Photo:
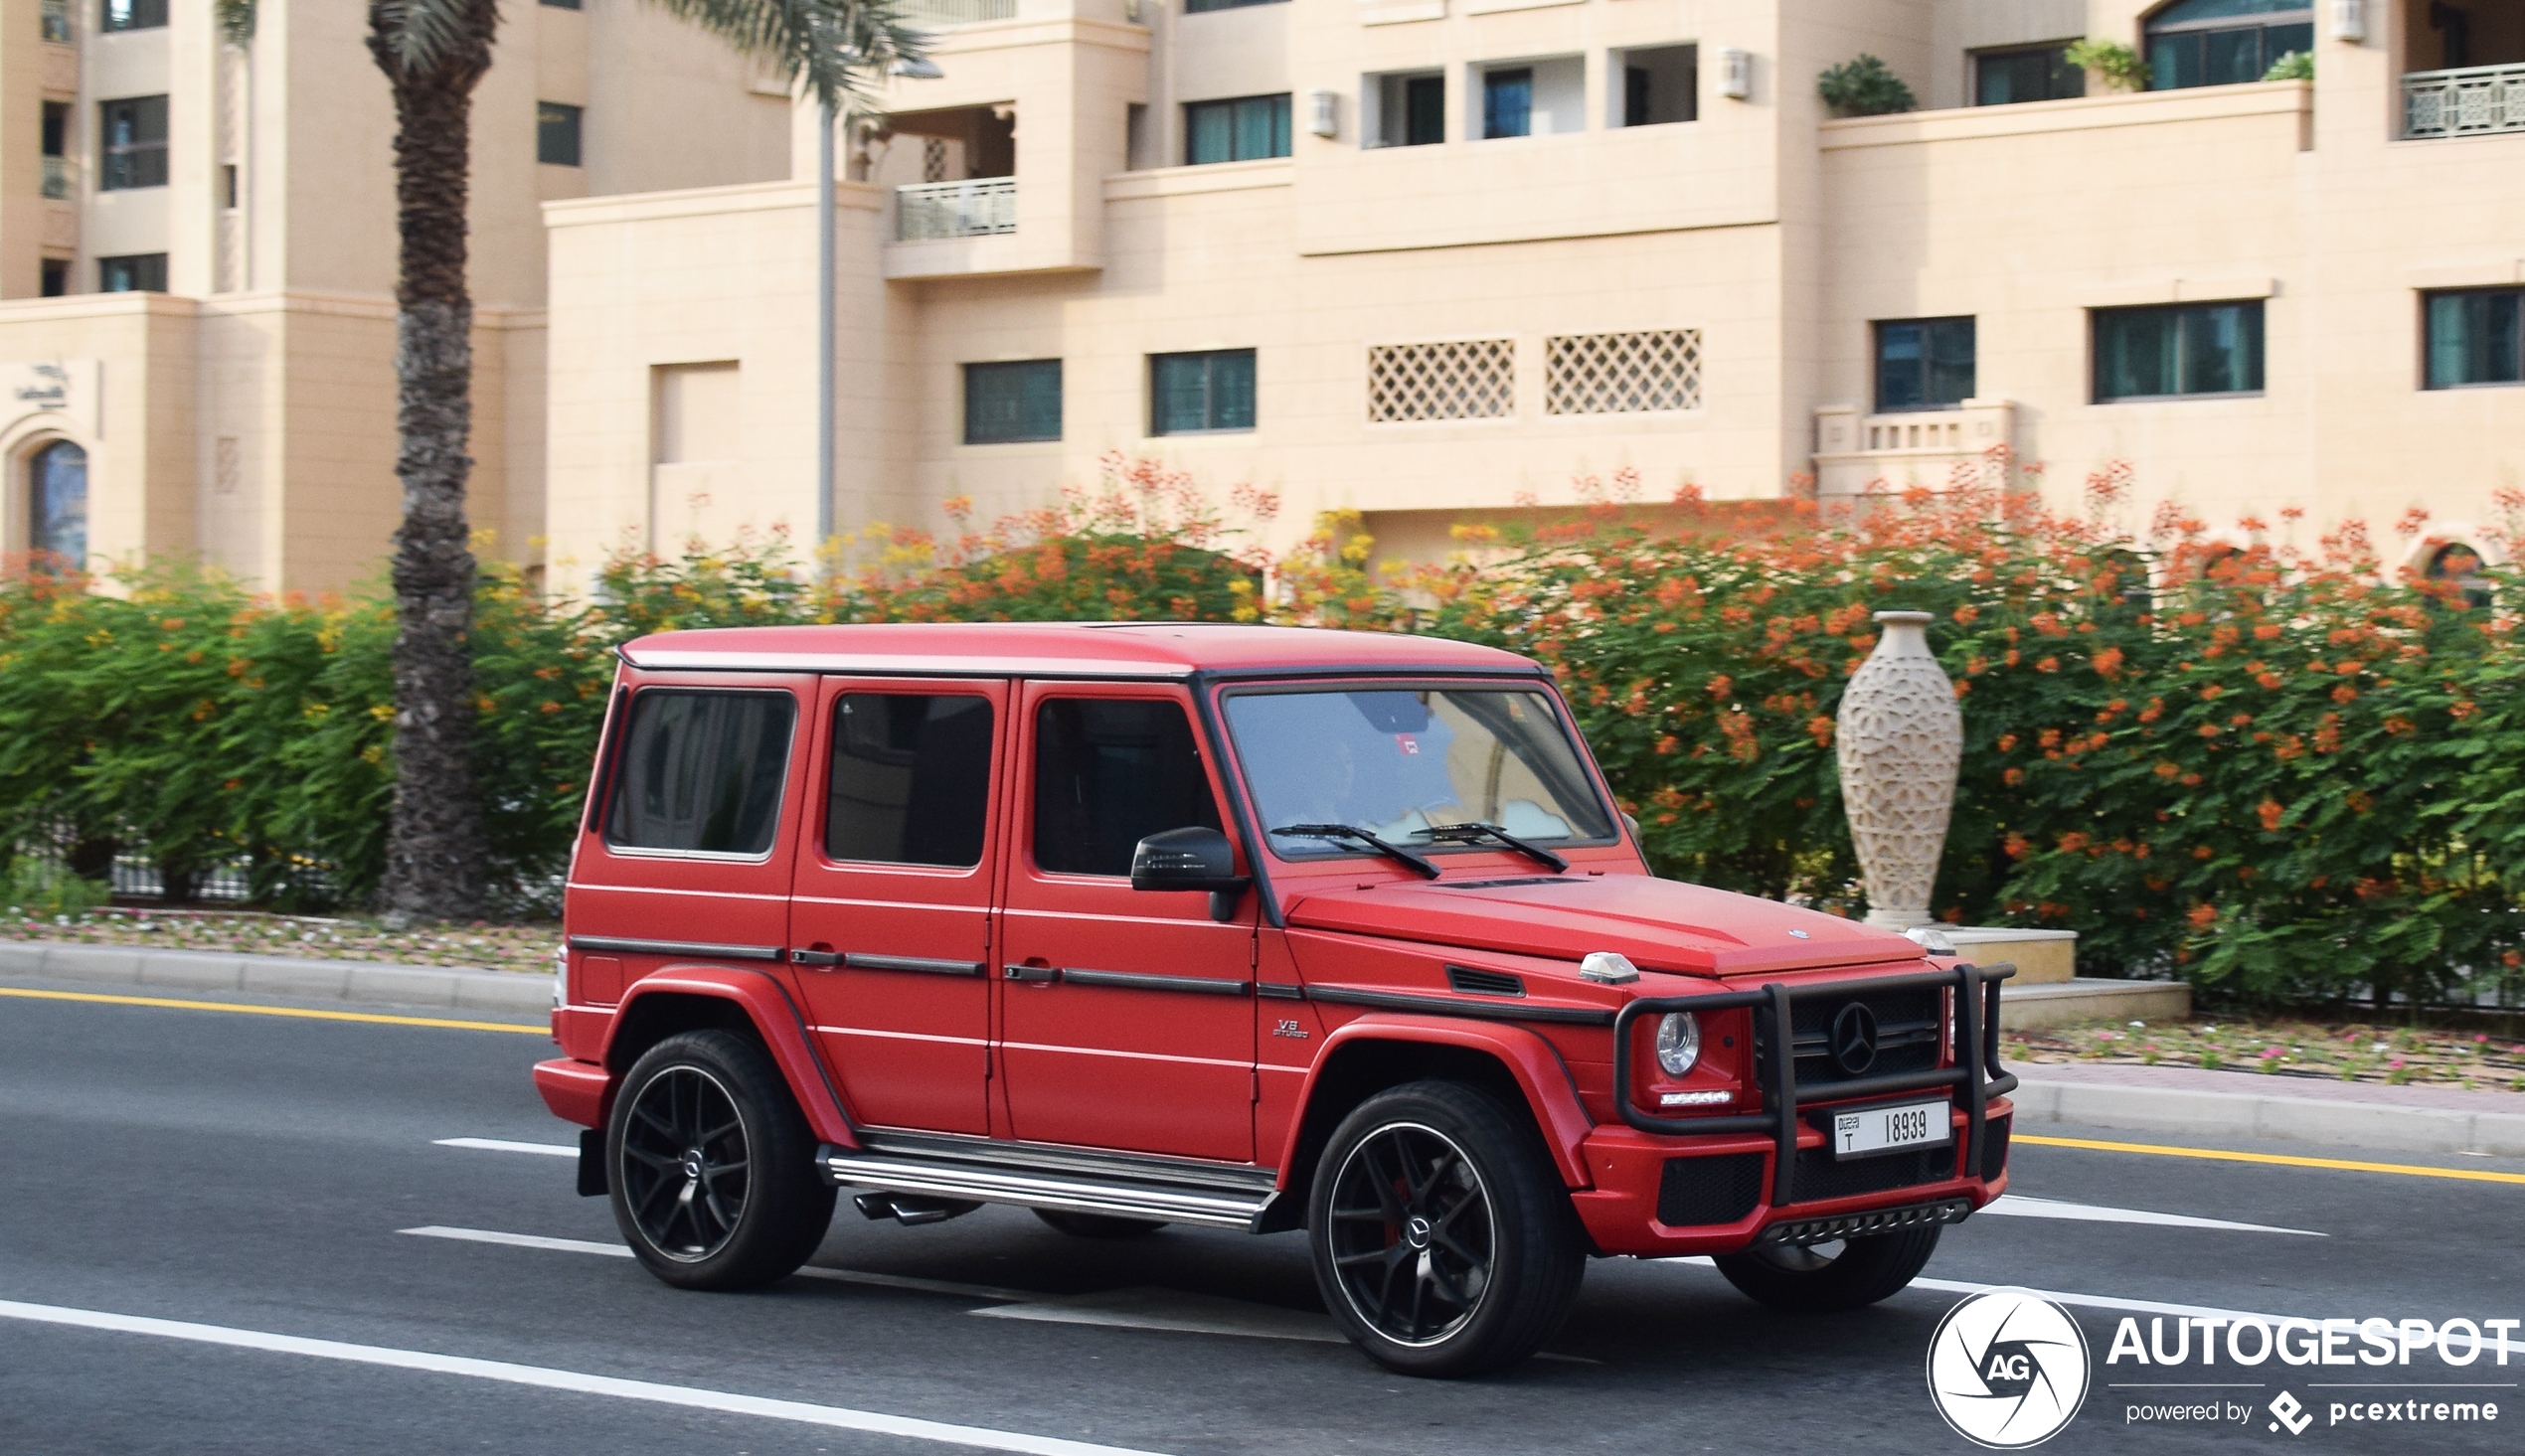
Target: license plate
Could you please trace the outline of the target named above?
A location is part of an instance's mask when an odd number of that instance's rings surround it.
[[[1836,1159],[1856,1157],[1897,1149],[1949,1143],[1951,1139],[1947,1102],[1939,1100],[1906,1104],[1876,1106],[1838,1112],[1833,1117],[1833,1152]]]

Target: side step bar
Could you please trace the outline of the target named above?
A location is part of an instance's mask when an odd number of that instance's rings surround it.
[[[1256,1231],[1278,1193],[1270,1188],[1234,1190],[1141,1178],[1113,1178],[1058,1168],[1023,1168],[1001,1163],[824,1146],[818,1149],[816,1165],[827,1183],[912,1195]]]

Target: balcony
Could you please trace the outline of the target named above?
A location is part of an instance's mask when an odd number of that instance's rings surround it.
[[[1828,405],[1816,410],[1816,472],[1820,494],[1826,498],[1862,494],[1878,483],[1895,490],[1916,486],[1937,489],[1993,483],[1989,472],[2004,465],[2005,455],[1993,455],[1994,447],[2014,448],[2012,401],[1975,398],[1950,408],[1865,413],[1850,405]]]
[[[69,0],[41,0],[41,35],[43,40],[59,44],[67,44],[73,42]]]
[[[2402,80],[2406,139],[2417,139],[2525,131],[2525,63],[2409,73]]]
[[[41,159],[42,196],[48,199],[66,200],[73,196],[68,158],[60,155],[44,155]]]
[[[970,24],[1014,19],[1017,13],[1017,0],[903,0],[896,12],[905,21],[918,28],[945,28]]]
[[[1008,235],[1016,233],[1016,178],[992,177],[955,181],[907,185],[897,187],[897,241],[906,243]]]

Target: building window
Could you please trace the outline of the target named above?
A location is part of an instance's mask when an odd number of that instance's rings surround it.
[[[2426,388],[2433,389],[2525,382],[2525,339],[2519,335],[2525,324],[2525,289],[2507,288],[2425,294]]]
[[[575,167],[582,166],[582,136],[583,108],[576,105],[540,100],[537,104],[537,159],[540,164]]]
[[[1697,119],[1697,47],[1689,45],[1625,51],[1618,58],[1620,109],[1617,124],[1623,127],[1685,122]]]
[[[99,290],[105,292],[138,291],[163,292],[167,289],[167,254],[162,252],[98,258]]]
[[[1667,330],[1546,337],[1545,414],[1566,414],[1689,410],[1701,404],[1701,343],[1698,329]]]
[[[100,30],[109,33],[167,27],[168,23],[168,0],[102,0]]]
[[[168,99],[164,94],[105,101],[100,104],[102,159],[98,184],[101,191],[165,186],[168,179]]]
[[[67,44],[72,42],[69,0],[40,0],[40,22],[42,39],[48,42]]]
[[[41,262],[40,285],[41,296],[49,297],[64,296],[68,294],[71,263],[69,259],[47,258]]]
[[[1256,350],[1246,349],[1151,356],[1151,433],[1159,435],[1199,432],[1248,431],[1255,429]]]
[[[1384,75],[1370,78],[1368,94],[1376,107],[1375,123],[1362,144],[1382,147],[1431,145],[1445,140],[1444,102],[1445,86],[1442,73]]]
[[[1486,71],[1483,76],[1483,139],[1495,139],[1530,135],[1532,129],[1533,72],[1529,67]]]
[[[1202,164],[1283,157],[1291,155],[1291,102],[1288,93],[1273,94],[1186,104],[1187,163]]]
[[[2077,97],[2085,93],[2085,71],[2066,60],[2067,42],[2036,47],[1984,52],[1975,56],[1975,105],[1992,105]]]
[[[1185,0],[1187,13],[1203,13],[1267,3],[1282,3],[1282,0]]]
[[[1059,440],[1062,435],[1062,362],[1056,359],[1005,363],[976,363],[963,365],[965,400],[963,442],[967,445]]]
[[[1955,407],[1975,393],[1975,319],[1968,317],[1882,321],[1875,323],[1876,408],[1878,412]]]
[[[36,452],[30,460],[31,544],[34,553],[51,557],[74,570],[83,567],[86,559],[87,493],[87,459],[83,447],[68,441],[57,441]]]
[[[546,7],[574,10],[582,10],[582,0],[539,0],[540,4]]]
[[[2093,315],[2095,399],[2099,403],[2132,399],[2260,393],[2264,382],[2264,304],[2256,301],[2097,310]]]
[[[1370,347],[1368,365],[1368,419],[1373,422],[1511,417],[1514,412],[1514,339],[1494,338]]]
[[[2149,19],[2146,36],[2150,90],[2258,81],[2282,55],[2313,51],[2313,10],[2306,0],[2178,0]]]
[[[66,200],[72,195],[69,162],[66,150],[70,103],[45,101],[42,108],[41,137],[42,193],[47,199]]]

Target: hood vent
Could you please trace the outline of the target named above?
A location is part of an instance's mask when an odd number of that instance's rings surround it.
[[[1446,971],[1450,986],[1457,992],[1495,996],[1522,997],[1526,994],[1523,979],[1513,974],[1448,964]]]

